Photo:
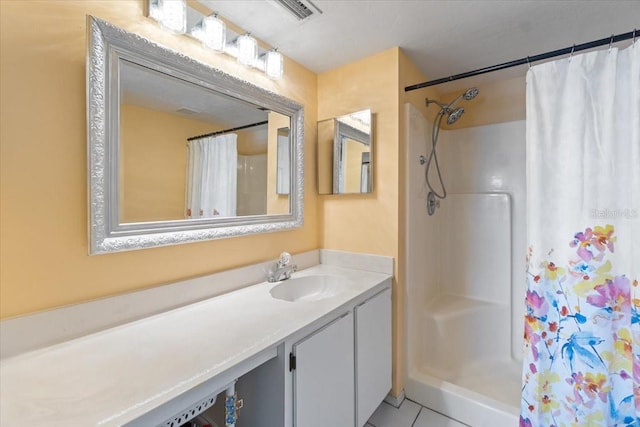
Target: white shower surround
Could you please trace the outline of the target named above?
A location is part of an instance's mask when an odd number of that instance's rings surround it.
[[[432,218],[427,215],[425,202],[428,190],[424,181],[424,167],[417,162],[420,155],[426,155],[431,133],[431,125],[414,106],[406,104],[407,130],[407,261],[406,354],[405,391],[409,398],[448,416],[475,427],[517,425],[520,393],[524,285],[525,223],[525,122],[521,121],[441,132],[438,147],[447,190],[452,196],[442,202],[442,206]],[[477,271],[482,277],[481,264],[494,260],[469,257],[474,245],[438,239],[448,235],[448,239],[458,239],[478,226],[491,223],[495,217],[496,239],[508,238],[501,257],[505,259],[505,269],[498,268],[500,261],[492,267],[496,272],[495,281],[487,276],[472,282],[467,279]],[[493,238],[490,232],[477,230],[477,237]],[[457,255],[460,262],[456,263],[448,253]],[[462,225],[466,230],[455,231]]]

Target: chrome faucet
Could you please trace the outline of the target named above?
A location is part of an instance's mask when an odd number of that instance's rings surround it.
[[[267,278],[268,282],[276,282],[286,280],[290,278],[293,272],[297,271],[297,265],[291,263],[291,255],[286,252],[281,253],[279,258],[270,268],[268,272]]]

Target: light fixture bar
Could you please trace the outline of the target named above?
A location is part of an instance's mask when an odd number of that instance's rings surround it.
[[[282,78],[284,74],[284,59],[282,55],[277,49],[267,50],[259,48],[257,40],[250,33],[238,34],[227,28],[225,23],[216,13],[206,16],[194,9],[187,6],[185,0],[148,0],[149,10],[149,16],[158,22],[165,28],[171,31],[181,33],[186,32],[188,17],[190,30],[187,34],[198,40],[207,48],[217,52],[221,52],[236,58],[239,63],[262,70],[269,79],[277,80]]]

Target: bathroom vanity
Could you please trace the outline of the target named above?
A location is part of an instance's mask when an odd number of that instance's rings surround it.
[[[232,385],[244,403],[236,426],[269,427],[362,426],[391,389],[391,288],[392,260],[386,257],[368,256],[363,263],[359,257],[333,251],[313,251],[324,263],[301,269],[288,280],[274,283],[263,282],[74,339],[3,358],[1,364],[2,399],[0,405],[0,424],[10,426],[26,425],[33,426],[179,426],[215,404],[217,396]],[[125,311],[127,303],[121,299],[118,305]],[[201,286],[209,278],[198,278]]]

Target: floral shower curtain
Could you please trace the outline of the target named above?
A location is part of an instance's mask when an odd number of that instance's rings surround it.
[[[236,216],[237,206],[237,134],[225,134],[224,135],[205,137],[189,141],[188,150],[186,213],[186,218],[207,218],[217,216]]]
[[[527,219],[528,239],[525,338],[520,426],[544,427],[583,426],[640,426],[640,231],[640,41],[622,50],[612,48],[534,66],[527,74]]]

